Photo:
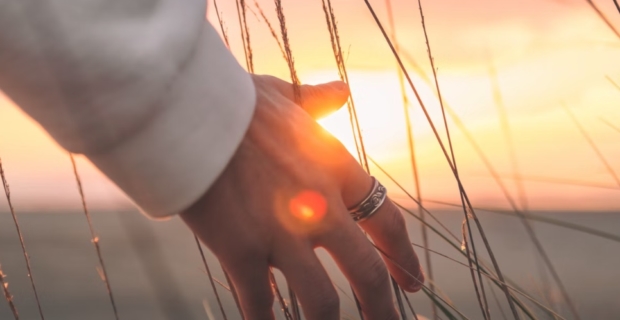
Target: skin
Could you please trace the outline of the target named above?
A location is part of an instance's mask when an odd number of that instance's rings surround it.
[[[236,153],[223,173],[202,198],[180,215],[190,228],[218,258],[229,275],[238,294],[245,319],[274,319],[273,308],[274,298],[268,276],[270,267],[281,270],[290,286],[296,292],[307,320],[339,319],[339,297],[314,250],[320,246],[328,251],[349,281],[361,304],[365,319],[398,319],[391,292],[390,274],[405,291],[414,292],[420,289],[424,279],[418,259],[410,243],[403,216],[389,199],[367,220],[355,224],[347,211],[365,198],[372,188],[372,180],[340,142],[316,123],[316,118],[334,111],[345,103],[349,95],[348,87],[340,81],[314,86],[301,86],[302,108],[295,104],[291,84],[270,76],[253,76],[257,94],[255,113],[247,132]],[[382,257],[363,232],[368,234],[376,246],[390,258]],[[299,211],[296,203],[306,204],[310,211]]]

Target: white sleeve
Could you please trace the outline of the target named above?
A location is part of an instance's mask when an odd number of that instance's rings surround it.
[[[0,0],[0,89],[37,122],[62,146],[71,152],[84,154],[146,213],[155,218],[172,215],[190,206],[204,194],[230,161],[245,133],[253,114],[256,99],[253,82],[224,45],[213,27],[205,20],[206,0]]]

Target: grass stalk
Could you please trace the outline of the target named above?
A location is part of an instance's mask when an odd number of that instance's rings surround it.
[[[415,185],[416,197],[421,204],[423,201],[421,194],[421,188],[419,180],[419,174],[415,150],[415,144],[411,118],[408,107],[409,103],[405,88],[404,77],[401,69],[397,67],[397,71],[400,89],[403,102],[403,107],[407,136],[408,146],[412,168],[413,178]],[[390,28],[391,37],[395,47],[396,51],[400,52],[400,47],[396,33],[396,29],[392,7],[391,0],[385,0],[388,17],[388,21]],[[434,277],[430,253],[425,249],[426,273],[430,280],[430,291],[434,292]],[[430,247],[427,229],[425,224],[421,224],[421,232],[424,245],[426,248]],[[438,320],[437,308],[434,303],[431,303],[431,310],[433,319]],[[425,213],[421,208],[420,204],[418,207],[418,213],[423,220],[426,219]]]
[[[282,311],[286,319],[287,320],[293,320],[293,318],[290,312],[287,304],[281,293],[277,284],[276,279],[274,275],[272,270],[270,270],[270,275],[269,273],[270,281],[273,292],[277,299],[280,305]]]
[[[500,124],[508,150],[508,155],[510,159],[513,179],[517,189],[518,197],[521,203],[521,208],[524,212],[528,210],[528,202],[525,190],[521,176],[520,168],[512,136],[512,132],[506,107],[502,95],[497,72],[493,63],[489,58],[489,75],[495,104],[498,114]]]
[[[221,32],[226,45],[230,50],[230,46],[228,38],[227,32],[224,21],[223,22],[222,14],[218,8],[217,1],[218,0],[214,0],[214,6],[216,13]]]
[[[0,264],[0,286],[2,286],[3,292],[3,294],[6,300],[13,315],[15,320],[19,320],[19,315],[16,307],[13,300],[13,297],[8,288],[8,283],[6,280],[6,275],[4,274]]]
[[[491,294],[499,310],[503,320],[507,320],[507,318],[502,306],[493,287],[493,286],[490,285],[490,280],[487,278],[486,280],[489,285],[487,286],[490,288]]]
[[[620,84],[616,83],[609,75],[607,75],[605,76],[608,81],[617,89],[620,91]]]
[[[591,0],[586,0],[586,1],[599,17],[610,29],[620,40],[620,32],[603,13],[597,5]],[[614,0],[614,2],[618,7],[618,3]]]
[[[466,193],[457,171],[447,152],[444,144],[438,133],[436,128],[416,88],[408,74],[399,55],[396,51],[385,30],[368,0],[364,0],[368,8],[384,37],[405,76],[417,99],[432,130],[453,173],[459,188],[461,195],[471,212],[481,237],[493,264],[493,267],[502,281],[504,278],[498,263],[488,241],[483,228],[474,211],[470,201]],[[510,298],[510,294],[507,287],[502,287],[512,311],[515,319],[519,320],[520,317],[513,302]]]
[[[249,8],[248,9],[256,16],[257,20],[262,21],[265,23],[269,30],[271,35],[276,41],[283,57],[286,62],[286,54],[283,47],[281,42],[277,35],[277,34],[274,28],[267,17],[257,1],[255,0],[254,1],[254,3],[255,7],[259,14],[261,18],[259,18],[257,14]]]
[[[607,125],[613,129],[618,132],[620,132],[620,127],[615,126],[615,125],[608,121],[603,118],[600,119],[600,120]]]
[[[491,276],[491,274],[484,265],[482,261],[478,264],[476,264],[476,268],[480,270],[484,276],[494,281],[495,285],[503,290],[505,287],[518,293],[520,292],[525,295],[524,290],[520,289],[513,284],[511,285],[504,281],[499,280],[498,276]],[[457,244],[449,239],[435,228],[431,225],[426,223],[430,230],[436,234],[467,259],[469,259],[464,251],[462,251]],[[510,297],[513,302],[531,319],[535,320],[536,318],[530,310],[518,299],[511,294]],[[394,201],[395,205],[405,212],[419,221],[421,221],[420,217],[415,214],[404,206],[399,203]],[[547,309],[549,308],[532,298],[534,303],[543,309]],[[470,267],[463,263],[462,263],[463,266]],[[435,252],[432,249],[431,252]]]
[[[32,272],[31,267],[31,261],[26,249],[23,233],[22,232],[11,199],[11,195],[9,185],[6,178],[2,164],[2,160],[0,158],[0,177],[2,181],[5,194],[10,211],[16,230],[20,243],[23,256],[25,260],[28,278],[35,297],[36,302],[40,318],[44,320],[44,316],[35,282]]]
[[[415,320],[419,320],[417,314],[414,309],[408,297],[406,292],[401,288],[401,290],[400,288],[402,294],[405,299],[410,311],[411,312],[414,319]],[[434,307],[434,304],[433,305]]]
[[[428,56],[432,71],[434,83],[441,109],[445,129],[450,151],[452,161],[454,168],[455,176],[458,176],[458,169],[456,161],[451,137],[445,113],[444,103],[437,75],[437,69],[435,65],[425,20],[421,0],[418,0],[418,4],[422,27],[425,38],[425,42],[427,50]],[[478,271],[478,283],[477,283],[474,275],[472,271],[472,279],[481,310],[485,319],[490,319],[490,312],[481,274]],[[475,262],[478,260],[474,239],[472,235],[471,227],[464,198],[464,194],[461,191],[461,200],[464,214],[464,218],[466,222],[468,234],[471,240],[471,247]],[[465,243],[467,234],[463,234],[463,239]],[[470,254],[469,246],[466,246],[467,253]],[[472,216],[475,215],[472,211]],[[480,289],[477,288],[479,284]]]
[[[226,270],[223,270],[226,281],[228,285],[228,289],[229,289],[232,295],[239,312],[240,312],[241,319],[244,320],[245,316],[241,307],[241,306],[237,292]],[[215,282],[217,282],[224,287],[225,287],[221,282],[217,281]]]
[[[101,275],[103,279],[114,314],[116,320],[119,320],[119,316],[117,308],[112,291],[109,279],[105,265],[99,242],[99,238],[96,234],[88,208],[86,202],[82,184],[81,179],[78,172],[76,163],[73,154],[69,154],[72,165],[74,175],[82,204],[82,208],[86,218],[90,233],[91,237],[91,241],[95,248],[101,270]]]
[[[557,317],[561,319],[565,319],[551,308],[547,306],[540,302],[530,295],[515,287],[509,284],[505,284],[513,291],[521,295],[546,311]],[[429,250],[434,254],[438,255],[459,265],[466,268],[470,268],[470,266],[447,255],[440,252],[433,250]],[[490,274],[485,270],[483,270],[483,274],[487,281],[500,281],[496,277]],[[418,247],[422,247],[422,246],[412,243],[413,246]],[[499,304],[499,300],[497,300],[498,306]],[[475,268],[481,268],[480,266]]]
[[[620,179],[610,164],[600,150],[597,145],[573,113],[568,107],[564,106],[564,109],[574,124],[588,143],[593,151],[595,152],[599,160],[605,167],[610,175],[620,188]]]
[[[554,184],[575,186],[592,188],[596,188],[620,191],[620,187],[616,185],[603,184],[594,182],[577,180],[551,177],[540,176],[536,175],[522,175],[521,178],[522,180],[527,181],[547,183]],[[500,176],[504,179],[513,179],[513,177],[509,176]]]
[[[331,4],[331,0],[322,0],[322,5],[325,16],[330,38],[332,49],[337,66],[340,79],[348,85],[349,84],[348,73],[344,61],[342,49],[339,35],[337,22],[333,8]],[[368,173],[369,172],[369,168],[368,164],[359,121],[353,97],[350,95],[347,101],[347,107],[353,136],[359,161]]]
[[[292,83],[295,102],[301,106],[302,104],[302,99],[300,91],[300,83],[294,63],[294,59],[291,48],[286,25],[286,21],[281,0],[274,0],[277,16],[279,21],[282,41]],[[290,298],[293,311],[293,319],[300,320],[301,318],[300,310],[296,296],[293,291],[289,289],[289,298]],[[281,302],[283,309],[286,305],[282,299]],[[275,288],[277,289],[277,286],[274,281]],[[286,313],[288,313],[288,309],[285,309]],[[279,295],[280,299],[281,295]]]
[[[160,309],[163,315],[168,319],[191,319],[190,308],[183,296],[182,291],[179,286],[173,275],[168,261],[163,253],[161,244],[153,229],[149,223],[144,221],[142,216],[134,213],[122,212],[117,215],[121,225],[129,241],[130,247],[137,258],[141,267],[141,271],[145,276]]]
[[[238,19],[242,42],[244,50],[244,54],[246,62],[246,66],[249,73],[254,73],[253,55],[250,43],[250,38],[249,31],[247,27],[246,11],[245,0],[236,0],[235,2],[236,6]]]
[[[526,217],[528,220],[537,221],[561,227],[596,236],[620,243],[620,236],[595,229],[571,223],[556,219],[546,217],[542,215],[538,215],[530,213]],[[518,214],[513,211],[507,210],[489,208],[475,207],[476,210],[502,215],[518,217]],[[427,202],[445,205],[455,207],[460,207],[459,204],[428,199]]]
[[[552,262],[542,244],[539,240],[532,226],[526,218],[528,214],[527,212],[519,210],[514,199],[513,199],[496,170],[482,149],[477,143],[471,134],[460,119],[452,109],[447,107],[448,112],[452,117],[453,121],[462,132],[496,182],[502,193],[514,211],[519,217],[534,245],[561,291],[563,297],[570,309],[576,319],[580,319],[577,310]]]
[[[423,210],[433,218],[446,230],[449,235],[451,235],[454,241],[450,240],[446,235],[442,233],[427,222],[422,222],[421,218],[410,211],[405,207],[394,201],[396,205],[419,221],[426,224],[428,228],[449,244],[461,254],[474,263],[478,269],[485,273],[490,274],[485,268],[483,261],[478,262],[473,260],[473,259],[460,249],[456,243],[460,240],[451,232],[438,220],[434,216],[430,211],[423,207]],[[408,198],[418,204],[418,201],[413,197],[388,173],[380,166],[370,158],[377,167],[405,193],[410,197]],[[511,300],[531,319],[535,319],[530,310],[517,299],[511,295]],[[504,285],[501,285],[507,283],[503,280],[500,282],[493,282],[504,291]],[[457,207],[461,207],[460,205],[456,205]],[[513,284],[513,288],[517,286]]]
[[[227,316],[222,303],[218,292],[216,287],[209,267],[201,244],[197,236],[195,235],[194,234],[194,238],[201,257],[204,266],[210,282],[210,284],[215,295],[221,313],[224,320],[227,320]]]
[[[619,13],[620,13],[620,6],[617,0],[613,0],[614,3]]]

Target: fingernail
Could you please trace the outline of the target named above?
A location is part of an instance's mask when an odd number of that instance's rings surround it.
[[[423,286],[425,280],[425,276],[423,270],[420,270],[419,274],[409,287],[409,290],[415,292],[419,291]]]
[[[341,81],[335,81],[328,83],[335,89],[339,91],[346,92],[350,91],[348,86],[345,82]]]

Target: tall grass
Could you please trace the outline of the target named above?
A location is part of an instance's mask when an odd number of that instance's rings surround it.
[[[15,319],[15,320],[19,320],[19,315],[16,307],[14,303],[12,294],[10,292],[8,287],[9,285],[7,281],[5,280],[6,276],[3,272],[2,268],[0,263],[0,286],[2,287],[3,293],[4,296]]]
[[[416,196],[421,205],[423,201],[421,193],[420,178],[416,156],[413,128],[411,118],[409,111],[409,100],[406,92],[403,71],[396,65],[400,91],[402,99],[408,146],[415,188]],[[390,0],[385,1],[388,17],[388,22],[390,27],[391,37],[397,52],[401,52],[396,32],[396,27],[393,15],[392,5]],[[429,279],[430,292],[435,292],[434,276],[431,257],[429,250],[424,250],[426,263],[426,274]],[[421,231],[423,243],[425,248],[430,248],[426,225],[421,224]],[[431,310],[433,319],[438,320],[437,308],[435,304],[431,302]],[[418,205],[418,213],[423,220],[426,220],[425,212]]]
[[[581,134],[588,143],[591,148],[595,153],[597,157],[606,169],[610,176],[616,183],[620,188],[620,179],[615,171],[598,146],[594,141],[586,130],[581,124],[577,118],[571,110],[564,104],[564,109],[570,118]]]
[[[100,240],[95,231],[86,201],[81,180],[73,154],[69,154],[75,179],[80,197],[82,205],[83,212],[86,218],[91,237],[91,241],[93,244],[99,261],[100,275],[105,285],[115,318],[119,320],[119,315],[112,290],[99,243]]]
[[[3,186],[7,202],[16,230],[19,240],[21,247],[22,253],[25,261],[27,274],[30,281],[30,284],[35,297],[36,302],[39,315],[42,320],[46,319],[45,318],[42,309],[37,289],[32,271],[30,258],[27,252],[26,248],[23,234],[16,214],[11,200],[11,194],[8,182],[6,178],[2,163],[2,159],[0,157],[0,177],[2,181]]]
[[[475,222],[482,239],[493,264],[494,268],[500,279],[503,281],[503,275],[480,222],[477,217],[465,190],[455,166],[447,152],[444,144],[438,133],[438,132],[416,88],[408,74],[406,69],[397,51],[396,51],[385,30],[368,0],[364,0],[376,23],[384,37],[406,78],[415,95],[418,102],[432,130],[435,137],[441,148],[445,158],[449,165],[458,185],[460,194],[466,204],[469,211],[465,210],[465,217],[468,222],[470,213]],[[514,304],[510,298],[510,293],[506,285],[502,287],[512,311],[515,319],[521,319]],[[475,249],[472,249],[475,258],[476,256]]]
[[[539,301],[508,278],[503,275],[475,211],[483,211],[520,218],[529,236],[556,282],[575,319],[579,319],[579,315],[551,262],[535,233],[529,221],[538,221],[589,234],[620,243],[620,236],[579,225],[530,213],[523,181],[528,180],[614,189],[620,189],[620,180],[609,163],[583,126],[570,110],[566,108],[568,114],[619,187],[612,187],[570,180],[533,177],[521,174],[518,164],[508,117],[494,67],[490,67],[493,93],[503,133],[507,144],[513,172],[508,179],[513,179],[517,187],[518,201],[513,198],[498,172],[482,148],[475,140],[463,123],[442,97],[421,1],[418,5],[429,60],[433,74],[432,81],[408,53],[400,48],[397,38],[390,0],[386,0],[390,30],[389,36],[369,2],[364,0],[368,8],[396,59],[408,136],[408,142],[415,186],[415,198],[378,164],[366,155],[361,129],[352,96],[347,102],[353,134],[360,163],[370,173],[369,160],[401,189],[417,206],[417,213],[396,202],[403,212],[420,221],[423,243],[411,245],[424,249],[429,283],[422,291],[431,300],[433,319],[438,319],[440,311],[447,319],[468,319],[436,285],[431,266],[431,254],[447,259],[470,271],[482,315],[486,319],[491,319],[490,309],[483,282],[487,285],[503,319],[508,319],[494,288],[502,289],[514,319],[520,319],[521,314],[530,319],[537,319],[536,314],[528,307],[532,304],[554,319],[565,319],[546,304]],[[461,204],[422,198],[415,152],[409,102],[405,89],[405,79],[412,90],[428,122],[458,185]],[[460,178],[447,119],[446,113],[470,144],[494,179],[513,210],[505,210],[475,207],[471,203]],[[247,9],[265,23],[278,44],[289,69],[296,103],[303,104],[299,89],[300,82],[296,70],[281,0],[274,0],[279,24],[282,41],[256,1],[253,1],[258,14],[251,9],[244,0],[235,0],[247,69],[253,73],[254,62],[249,29],[247,22]],[[441,109],[447,142],[442,139],[402,61],[402,57],[435,89]],[[348,84],[349,80],[343,56],[335,14],[330,0],[322,0],[323,9],[340,78]],[[425,207],[423,203],[433,203],[462,208],[464,212],[464,223],[461,237],[456,235]],[[119,317],[101,252],[88,209],[75,161],[71,154],[73,169],[87,222],[98,257],[102,275],[116,319]],[[23,238],[10,198],[10,193],[0,159],[0,171],[6,196],[20,241],[31,285],[35,295],[40,317],[44,319]],[[199,241],[195,238],[211,287],[215,294],[223,319],[228,319],[215,283],[231,292],[238,307],[240,302],[226,272],[227,286],[212,275]],[[287,320],[301,320],[301,313],[294,292],[289,291],[290,307],[282,296],[272,271],[270,278],[273,291]],[[428,237],[429,229],[465,257],[467,264],[430,248]],[[417,320],[417,314],[407,294],[392,281],[400,313],[404,320],[407,316],[404,299],[413,318]],[[490,258],[492,267],[477,254],[470,219],[473,219]],[[19,317],[0,267],[0,285],[15,319]],[[225,43],[229,46],[227,31],[216,1],[214,0],[219,24]],[[590,5],[620,39],[620,34],[591,0],[586,0]],[[355,295],[352,299],[346,291],[336,285],[341,292],[357,305],[361,317],[361,309]],[[620,133],[620,129],[605,119],[600,120]],[[620,86],[607,75],[608,81],[620,90]],[[376,249],[387,259],[392,259],[378,248]],[[465,250],[461,249],[460,243],[464,244]],[[619,11],[618,2],[613,0]]]

